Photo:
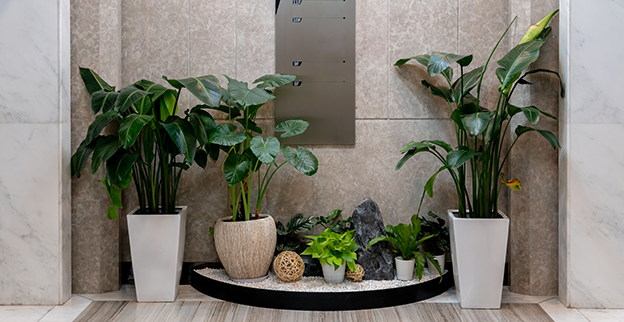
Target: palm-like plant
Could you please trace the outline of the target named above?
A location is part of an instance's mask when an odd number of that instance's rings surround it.
[[[560,147],[558,140],[552,132],[525,126],[516,126],[515,131],[516,137],[508,148],[504,143],[505,137],[513,117],[523,113],[532,124],[538,123],[541,115],[555,119],[553,115],[543,112],[534,106],[520,107],[512,105],[509,101],[518,85],[531,84],[524,79],[529,75],[539,73],[550,73],[560,77],[556,72],[543,69],[538,69],[522,73],[539,57],[540,49],[550,36],[551,28],[545,28],[558,9],[530,28],[521,43],[507,53],[498,63],[499,67],[495,73],[500,83],[497,104],[494,109],[490,110],[482,106],[481,95],[482,83],[490,61],[499,44],[513,23],[507,29],[491,52],[485,65],[466,72],[463,70],[472,63],[473,56],[434,52],[430,55],[421,55],[396,61],[395,66],[400,66],[413,59],[425,66],[430,76],[442,75],[448,86],[436,86],[423,79],[422,84],[431,90],[432,94],[445,100],[450,110],[450,117],[454,123],[457,145],[454,149],[449,143],[437,140],[429,140],[407,143],[400,152],[404,155],[395,167],[397,171],[412,157],[421,152],[427,152],[435,156],[443,165],[430,178],[425,185],[420,204],[426,192],[432,198],[434,181],[439,173],[446,170],[450,173],[459,199],[459,216],[463,218],[489,218],[496,217],[498,212],[498,200],[501,182],[514,190],[519,190],[521,185],[519,179],[505,180],[502,171],[512,149],[521,135],[530,132],[537,132],[547,140],[553,148]],[[457,63],[460,73],[459,78],[453,81],[453,70],[451,65]],[[559,77],[562,98],[564,94],[563,86]],[[467,174],[471,174],[471,183],[467,179]],[[470,94],[476,87],[476,95]],[[471,185],[471,194],[467,189]]]
[[[80,68],[80,72],[87,90],[91,97],[91,108],[96,117],[88,129],[86,137],[81,143],[71,160],[72,175],[79,176],[88,158],[92,159],[91,170],[94,174],[102,164],[106,164],[106,174],[102,180],[112,204],[108,210],[108,218],[118,218],[117,208],[122,208],[121,192],[134,182],[139,202],[139,213],[150,214],[163,213],[170,214],[175,213],[177,192],[182,171],[187,169],[195,162],[202,167],[206,166],[209,153],[214,161],[218,156],[219,150],[207,144],[208,139],[217,125],[205,108],[211,106],[217,106],[221,96],[217,78],[212,75],[175,80],[167,80],[176,90],[147,80],[141,80],[118,91],[107,83],[91,69]],[[183,88],[187,88],[191,93],[205,104],[184,111],[185,117],[177,116],[180,93]],[[103,128],[118,122],[118,130],[108,135],[102,135]]]

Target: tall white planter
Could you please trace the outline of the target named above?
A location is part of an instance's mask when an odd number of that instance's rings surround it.
[[[178,294],[178,287],[181,275],[186,226],[187,206],[178,207],[180,210],[178,214],[134,214],[140,208],[136,208],[127,216],[132,262],[137,298],[139,302],[173,302]]]
[[[502,286],[509,228],[509,218],[499,210],[500,218],[485,219],[471,218],[457,218],[457,210],[449,210],[451,248],[455,287],[461,308],[480,308],[487,309],[500,308],[502,293]]]

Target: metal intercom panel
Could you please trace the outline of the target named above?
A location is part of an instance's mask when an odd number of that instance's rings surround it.
[[[276,123],[290,119],[302,119],[308,121],[310,125],[304,134],[286,139],[284,143],[295,144],[355,144],[355,0],[276,0],[276,73],[297,75],[297,80],[291,84],[276,89]]]

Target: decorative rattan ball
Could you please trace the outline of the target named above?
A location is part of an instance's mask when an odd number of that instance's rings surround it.
[[[349,280],[353,282],[358,282],[362,281],[365,274],[365,272],[363,268],[360,264],[356,264],[357,270],[358,271],[353,271],[347,268],[346,277]]]
[[[284,251],[278,254],[274,262],[274,270],[276,274],[282,281],[289,282],[294,282],[300,279],[303,275],[305,269],[305,265],[301,257],[297,253],[290,251]]]

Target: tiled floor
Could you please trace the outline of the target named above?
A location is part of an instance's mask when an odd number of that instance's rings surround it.
[[[0,321],[15,322],[71,322],[93,301],[136,301],[134,286],[125,285],[119,291],[102,294],[89,294],[73,295],[68,302],[61,306],[0,306]],[[624,322],[624,310],[607,310],[571,309],[565,308],[554,296],[529,296],[511,293],[505,288],[503,292],[502,303],[538,303],[543,310],[556,322],[606,322],[619,321]],[[209,301],[219,301],[196,291],[188,285],[180,286],[180,292],[176,302]],[[455,293],[452,289],[447,292],[426,301],[428,303],[456,303]]]

